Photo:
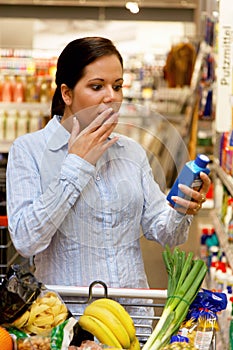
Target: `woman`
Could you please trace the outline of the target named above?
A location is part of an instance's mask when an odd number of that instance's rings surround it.
[[[72,41],[65,48],[58,59],[56,78],[57,87],[52,102],[52,118],[44,129],[18,138],[13,144],[9,153],[7,172],[7,205],[10,234],[16,248],[20,254],[26,257],[34,256],[35,268],[35,276],[44,283],[49,285],[88,286],[93,280],[100,280],[110,287],[139,288],[148,288],[140,247],[140,225],[146,238],[156,241],[161,244],[179,245],[186,241],[192,217],[201,206],[210,185],[210,179],[202,173],[203,186],[199,193],[183,186],[183,192],[192,196],[192,202],[178,197],[173,199],[181,206],[179,212],[169,206],[164,195],[154,180],[145,152],[141,146],[131,139],[113,133],[118,121],[118,110],[123,98],[122,90],[123,82],[123,63],[121,55],[109,39],[97,37],[87,37]]]

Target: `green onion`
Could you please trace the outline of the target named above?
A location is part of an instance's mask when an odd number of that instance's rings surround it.
[[[169,247],[167,245],[162,254],[165,265],[168,275],[168,280],[167,299],[161,316],[155,328],[142,349],[143,350],[159,350],[168,343],[172,335],[176,333],[187,314],[191,303],[193,302],[202,284],[207,272],[207,267],[204,261],[200,259],[194,260],[192,251],[187,254],[176,246],[172,253]]]

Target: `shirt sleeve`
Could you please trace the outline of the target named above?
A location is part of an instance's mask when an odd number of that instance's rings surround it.
[[[169,206],[166,196],[160,189],[158,183],[155,182],[150,166],[146,158],[145,160],[142,172],[142,184],[144,196],[144,205],[142,219],[142,230],[147,239],[155,240],[163,246],[167,244],[170,246],[174,246],[182,244],[187,240],[190,226],[191,225],[193,216],[181,214]]]
[[[71,208],[74,204],[85,186],[93,175],[95,167],[78,156],[71,154],[67,155],[61,165],[60,171],[54,177],[45,191],[42,193],[40,173],[38,165],[34,159],[21,145],[13,144],[9,153],[7,167],[7,179],[6,183],[7,189],[7,211],[10,235],[15,246],[19,253],[25,257],[30,257],[42,251],[47,248],[51,241],[53,236]]]

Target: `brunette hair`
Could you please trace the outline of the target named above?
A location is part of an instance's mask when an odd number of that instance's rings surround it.
[[[111,40],[101,37],[84,37],[72,41],[64,48],[59,57],[57,63],[57,68],[55,81],[57,86],[52,99],[51,112],[52,116],[56,114],[62,116],[64,112],[65,104],[62,98],[61,91],[61,85],[66,84],[72,90],[76,84],[83,76],[85,67],[100,57],[108,55],[116,55],[119,59],[119,60],[123,68],[123,60],[121,55]]]

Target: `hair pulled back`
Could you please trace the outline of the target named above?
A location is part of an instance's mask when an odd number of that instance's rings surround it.
[[[100,57],[114,54],[118,57],[120,62],[123,68],[123,60],[121,55],[114,45],[111,40],[101,37],[84,37],[72,41],[64,48],[59,57],[57,63],[57,67],[55,81],[57,86],[52,100],[51,110],[52,116],[56,114],[62,116],[64,112],[65,104],[62,98],[61,91],[61,85],[66,84],[70,89],[74,88],[76,84],[83,76],[85,67]]]

